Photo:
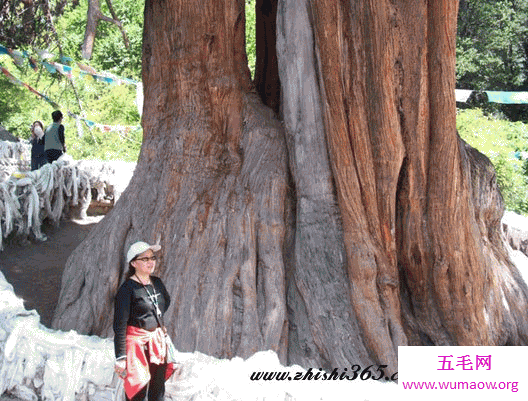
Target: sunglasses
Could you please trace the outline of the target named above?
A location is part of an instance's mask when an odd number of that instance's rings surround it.
[[[144,262],[152,261],[156,261],[157,259],[156,255],[151,257],[146,257],[134,259],[136,260]]]

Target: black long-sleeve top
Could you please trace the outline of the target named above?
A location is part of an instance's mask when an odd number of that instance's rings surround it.
[[[126,356],[126,329],[127,325],[133,326],[149,330],[155,329],[159,325],[155,315],[155,308],[148,296],[147,292],[143,285],[131,279],[127,279],[121,286],[116,296],[115,303],[113,328],[115,333],[114,344],[116,358],[120,358]],[[151,276],[152,285],[146,285],[149,292],[155,295],[158,301],[161,312],[165,313],[170,304],[170,296],[161,280],[157,277]]]
[[[59,126],[58,133],[59,139],[60,141],[63,146],[63,150],[64,150],[65,144],[65,129],[63,125],[62,124]]]

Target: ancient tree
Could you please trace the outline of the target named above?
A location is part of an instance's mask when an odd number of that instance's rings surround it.
[[[258,35],[262,35],[256,79],[251,81],[244,49],[244,7],[243,0],[169,0],[162,2],[146,1],[143,52],[144,140],[135,175],[119,202],[68,260],[53,327],[111,336],[113,297],[126,271],[124,253],[133,240],[159,241],[163,248],[160,272],[173,298],[167,320],[176,345],[183,351],[197,350],[220,357],[247,356],[263,348],[276,350],[283,362],[326,368],[377,363],[396,369],[398,345],[528,345],[528,289],[509,258],[501,237],[502,202],[489,160],[460,141],[455,126],[454,72],[457,1],[361,0],[274,0],[257,2]]]

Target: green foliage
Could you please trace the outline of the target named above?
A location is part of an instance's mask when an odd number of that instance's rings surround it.
[[[528,0],[461,0],[459,10],[456,55],[457,59],[456,71],[457,81],[457,88],[477,90],[522,91],[528,90],[528,26],[526,22],[528,18]],[[488,103],[481,106],[489,112],[499,112],[512,120],[519,120],[528,121],[528,109],[523,105],[504,105]]]
[[[255,8],[256,4],[256,0],[245,0],[246,26],[246,50],[248,61],[248,65],[251,72],[252,79],[254,76],[256,61],[256,10]]]
[[[131,48],[126,48],[120,29],[114,24],[101,20],[98,24],[93,53],[89,63],[94,68],[99,69],[138,80],[141,78],[141,68],[143,17],[144,0],[114,0],[112,4],[115,12],[122,23],[127,35]],[[64,55],[70,56],[76,60],[81,60],[81,49],[85,32],[88,2],[81,2],[77,7],[69,6],[56,24],[56,28],[61,38],[61,43]],[[101,2],[101,10],[107,17],[111,15],[105,2]]]
[[[87,158],[91,159],[112,160],[117,158],[129,161],[136,161],[140,149],[142,134],[140,129],[133,134],[128,134],[124,140],[118,132],[102,132],[97,128],[90,129],[82,123],[77,126],[75,119],[68,116],[65,112],[70,111],[81,115],[79,107],[80,100],[85,118],[96,123],[113,126],[140,126],[140,117],[135,103],[136,91],[134,85],[111,85],[94,81],[86,78],[74,78],[75,89],[79,97],[78,101],[70,81],[58,73],[50,74],[45,70],[34,71],[30,69],[19,70],[6,55],[0,62],[17,77],[59,104],[65,117],[62,122],[65,127],[68,152],[75,159]],[[5,96],[0,101],[0,123],[14,135],[27,140],[30,135],[29,127],[34,120],[41,120],[46,127],[51,121],[51,113],[55,108],[24,88],[13,84],[2,76],[0,80],[0,88]]]
[[[11,48],[19,48],[30,45],[44,48],[47,44],[56,39],[50,21],[47,16],[57,17],[62,13],[64,4],[67,0],[3,0],[0,3],[0,43]]]
[[[525,52],[525,47],[528,43],[526,21],[528,17],[528,0],[513,0],[467,0],[461,2],[458,22],[457,45],[457,87],[478,90],[515,90],[526,84],[527,77],[526,72],[527,56]]]
[[[72,143],[68,147],[68,152],[75,160],[120,160],[130,162],[136,162],[140,145],[142,140],[142,130],[139,129],[124,135],[104,133],[99,130],[94,130],[88,133],[79,138],[72,139],[75,133],[67,130],[67,143]]]
[[[49,104],[39,99],[25,88],[13,84],[2,75],[0,77],[0,93],[3,93],[0,97],[0,123],[9,131],[14,135],[27,140],[30,136],[30,127],[33,121],[38,120],[45,122],[51,120],[51,113],[53,109]],[[0,57],[0,63],[14,74],[20,73],[8,57]]]
[[[480,109],[468,109],[457,113],[457,128],[461,137],[472,146],[487,156],[493,164],[497,173],[497,180],[507,209],[522,214],[528,215],[528,161],[521,161],[515,157],[515,153],[528,152],[528,124],[487,117]]]
[[[140,128],[124,136],[116,132],[103,132],[97,128],[90,129],[82,123],[77,125],[75,120],[67,115],[67,110],[96,123],[111,126],[140,126],[140,116],[135,102],[136,96],[136,89],[134,85],[111,85],[94,81],[86,76],[82,78],[75,74],[72,81],[57,72],[52,74],[41,65],[36,73],[27,64],[16,67],[9,56],[0,56],[0,63],[18,78],[60,105],[61,110],[65,116],[63,123],[65,127],[68,152],[76,159],[118,159],[136,162],[142,139],[142,132]],[[87,2],[83,2],[79,7],[68,6],[61,17],[54,23],[61,40],[61,47],[64,55],[93,67],[99,72],[108,71],[120,76],[139,80],[141,75],[142,10],[144,1],[119,0],[113,2],[114,9],[124,25],[132,48],[127,50],[118,27],[103,21],[99,23],[92,59],[88,61],[81,59],[81,48],[86,24]],[[55,109],[51,105],[24,88],[13,84],[1,74],[0,79],[0,89],[3,95],[0,100],[0,123],[14,135],[26,139],[30,136],[29,127],[34,120],[41,120],[45,126],[51,122],[51,112]],[[58,56],[54,61],[62,62],[57,48],[48,49]],[[105,15],[111,14],[103,8]]]

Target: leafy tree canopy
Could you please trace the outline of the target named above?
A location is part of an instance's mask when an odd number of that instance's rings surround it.
[[[114,0],[112,4],[115,12],[125,28],[130,44],[130,48],[126,49],[120,30],[113,24],[103,21],[99,21],[92,57],[89,61],[90,65],[100,69],[136,79],[141,79],[141,66],[143,19],[144,0]],[[88,2],[83,2],[77,6],[73,4],[66,7],[63,15],[57,19],[57,30],[61,36],[61,44],[64,54],[69,56],[76,60],[82,60],[81,51],[86,25],[86,19],[88,7]],[[108,14],[107,3],[101,2],[101,10],[104,14]]]
[[[461,0],[458,21],[457,46],[457,87],[461,89],[511,91],[528,91],[528,41],[527,37],[528,23],[528,0]],[[528,111],[526,105],[510,105],[485,104],[481,105],[486,112],[499,113],[512,120],[528,120]]]
[[[528,0],[465,0],[460,3],[458,26],[457,55],[457,83],[459,88],[478,90],[518,90],[527,87],[527,76],[526,71],[528,64],[527,55],[528,45],[527,32]]]
[[[66,5],[68,0],[1,0],[0,3],[0,43],[12,48],[21,48],[32,47],[46,48],[48,44],[57,39],[53,25],[53,19],[62,14]],[[79,0],[74,0],[73,4],[77,5]]]

